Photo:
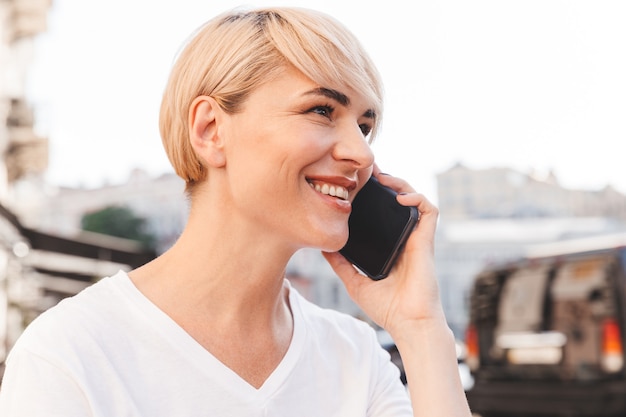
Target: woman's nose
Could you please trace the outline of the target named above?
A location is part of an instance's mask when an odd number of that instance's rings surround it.
[[[374,162],[374,155],[369,143],[359,127],[357,126],[352,129],[344,129],[340,132],[339,137],[333,151],[333,155],[337,160],[350,161],[359,169],[366,168],[372,166]]]

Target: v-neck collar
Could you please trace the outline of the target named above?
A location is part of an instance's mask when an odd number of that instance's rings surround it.
[[[170,317],[153,303],[138,290],[125,272],[121,271],[112,278],[119,278],[122,284],[126,287],[134,305],[144,313],[152,326],[157,327],[162,336],[171,341],[176,341],[175,347],[181,350],[181,354],[188,358],[190,362],[201,370],[206,370],[207,378],[213,382],[221,385],[245,402],[256,402],[263,403],[273,395],[288,378],[291,372],[295,368],[305,343],[306,329],[300,303],[295,289],[285,280],[289,293],[288,298],[293,320],[293,333],[288,349],[282,360],[265,381],[261,387],[257,389],[220,361],[201,345]]]

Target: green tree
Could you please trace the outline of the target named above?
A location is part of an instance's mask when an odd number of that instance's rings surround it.
[[[137,216],[132,210],[127,207],[119,206],[109,206],[102,209],[92,212],[84,214],[81,220],[81,226],[83,230],[138,241],[147,249],[154,249],[156,239],[154,235],[147,230],[147,219]]]

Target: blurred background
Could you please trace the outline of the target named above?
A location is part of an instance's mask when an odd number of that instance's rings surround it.
[[[336,17],[356,33],[379,66],[386,88],[386,108],[382,133],[373,147],[382,170],[407,179],[439,206],[441,214],[437,240],[437,260],[444,307],[453,332],[461,339],[468,322],[468,297],[474,277],[486,264],[522,258],[533,245],[626,232],[626,181],[622,145],[626,136],[626,2],[553,1],[450,0],[434,2],[376,1],[222,1],[74,0],[0,0],[0,325],[0,363],[24,327],[42,311],[106,275],[144,263],[170,246],[184,226],[187,208],[182,181],[173,174],[162,148],[158,132],[159,99],[175,55],[192,31],[213,15],[237,6],[286,5],[313,7]],[[301,251],[293,258],[287,276],[304,295],[318,304],[361,316],[328,266],[316,251]]]

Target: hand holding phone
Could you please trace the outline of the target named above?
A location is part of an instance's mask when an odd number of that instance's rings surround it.
[[[356,196],[352,204],[352,211],[349,218],[349,237],[347,243],[339,252],[356,267],[373,280],[379,280],[387,277],[401,252],[405,243],[418,221],[419,215],[417,208],[404,206],[397,202],[395,191],[381,184],[372,176]]]

